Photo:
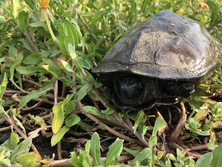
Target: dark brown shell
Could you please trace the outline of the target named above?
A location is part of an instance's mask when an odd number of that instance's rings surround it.
[[[103,74],[124,72],[136,74],[159,79],[186,80],[194,82],[200,82],[216,64],[219,57],[222,52],[222,47],[220,43],[210,35],[202,25],[196,21],[190,19],[176,14],[169,10],[163,10],[152,17],[147,21],[132,29],[127,33],[121,37],[107,53],[101,63],[97,67],[93,69],[93,73]]]

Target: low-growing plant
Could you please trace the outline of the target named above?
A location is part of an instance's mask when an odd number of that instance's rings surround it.
[[[177,13],[201,22],[215,38],[220,39],[222,34],[221,9],[222,5],[221,1],[175,0],[165,0],[161,1],[149,0],[136,1],[132,0],[113,0],[109,1],[97,0],[2,0],[0,4],[0,82],[0,164],[7,166],[64,166],[69,165],[78,166],[107,166],[111,165],[124,166],[194,166],[198,167],[209,166],[218,167],[222,162],[221,130],[222,108],[222,81],[221,60],[209,79],[199,86],[194,95],[180,103],[169,107],[156,107],[151,110],[134,112],[130,111],[122,112],[109,103],[109,95],[97,77],[90,72],[97,65],[112,45],[129,29],[147,19],[162,9],[170,9]]]

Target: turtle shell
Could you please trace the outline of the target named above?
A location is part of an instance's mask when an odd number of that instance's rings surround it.
[[[198,22],[174,13],[170,10],[162,10],[146,21],[137,27],[133,28],[120,38],[107,53],[102,61],[92,72],[101,74],[121,72],[126,72],[160,79],[181,80],[188,80],[196,83],[201,81],[215,65],[222,51],[221,44],[209,34],[203,26]]]
[[[169,10],[163,10],[138,26],[130,30],[117,41],[109,50],[100,64],[91,71],[94,73],[100,74],[101,81],[110,91],[113,103],[120,109],[131,109],[136,110],[145,109],[149,109],[156,105],[164,105],[173,104],[179,101],[180,98],[187,97],[194,93],[196,85],[200,83],[215,66],[222,52],[222,47],[219,41],[213,38],[200,23],[185,17],[176,14]]]

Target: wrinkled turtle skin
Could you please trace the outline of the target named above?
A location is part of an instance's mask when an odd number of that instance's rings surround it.
[[[222,52],[222,47],[220,43],[210,35],[200,23],[185,17],[176,14],[169,10],[163,10],[156,14],[148,20],[138,26],[133,28],[120,38],[107,53],[101,63],[91,71],[100,75],[100,80],[110,91],[112,95],[112,100],[117,107],[121,109],[130,109],[134,110],[149,109],[156,105],[166,105],[176,103],[181,98],[190,96],[195,90],[195,86],[205,79],[209,73],[215,66]]]

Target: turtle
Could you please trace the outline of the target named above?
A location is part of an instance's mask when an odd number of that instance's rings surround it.
[[[155,106],[166,105],[171,105],[179,102],[182,98],[186,98],[195,92],[195,88],[202,82],[203,82],[215,67],[222,52],[222,46],[219,40],[215,39],[204,27],[201,23],[186,17],[179,15],[168,9],[159,12],[146,21],[131,29],[125,34],[111,47],[102,60],[91,72],[98,74],[100,79],[103,84],[110,92],[112,101],[117,108],[124,110],[148,110]]]

